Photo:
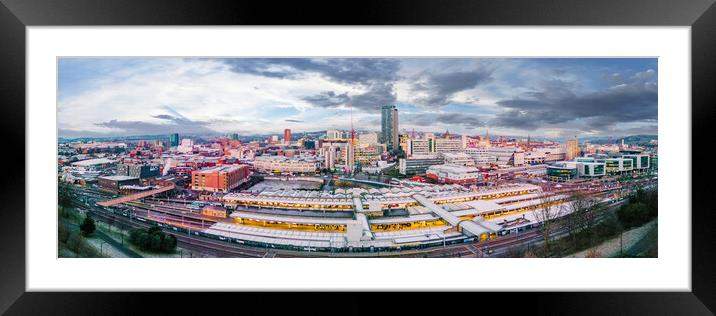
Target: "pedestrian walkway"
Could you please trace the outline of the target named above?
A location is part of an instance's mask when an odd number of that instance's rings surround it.
[[[109,200],[100,202],[97,202],[98,205],[107,207],[136,200],[158,194],[172,190],[176,187],[172,184],[167,186],[145,192],[141,192]]]
[[[462,220],[445,209],[429,200],[422,195],[416,194],[413,198],[441,218],[446,221],[452,226],[462,228],[464,233],[469,236],[477,236],[488,235],[492,233],[496,233],[497,231],[488,226],[488,223],[480,224],[476,222],[468,220]]]

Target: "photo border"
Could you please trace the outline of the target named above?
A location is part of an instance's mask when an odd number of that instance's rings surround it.
[[[5,154],[14,160],[12,165],[6,165],[2,194],[4,207],[0,215],[0,244],[3,251],[0,261],[0,311],[10,314],[42,313],[120,314],[135,311],[144,303],[161,300],[154,294],[110,293],[48,293],[26,292],[25,246],[26,150],[25,134],[26,122],[25,94],[26,74],[26,26],[115,25],[135,26],[144,25],[621,25],[678,25],[691,26],[692,98],[692,144],[709,146],[712,119],[716,117],[714,83],[716,79],[716,7],[713,0],[696,1],[686,4],[676,0],[586,1],[582,0],[534,1],[454,1],[449,4],[423,1],[358,2],[341,9],[333,2],[324,1],[276,3],[255,1],[234,1],[225,3],[202,1],[96,1],[2,0],[0,11],[0,57],[0,95],[2,99],[3,135],[8,144]],[[716,308],[716,275],[713,271],[716,234],[713,227],[714,215],[707,199],[709,187],[702,178],[692,177],[692,293],[651,292],[579,293],[479,293],[480,300],[519,300],[525,308],[557,313],[642,314],[711,314]],[[370,310],[370,301],[361,294],[339,299],[327,294],[293,293],[282,298],[276,309],[290,309],[300,306],[335,306],[348,310],[354,306]],[[206,295],[191,297],[205,303],[214,301],[213,305],[221,308],[222,302],[236,307],[238,298],[235,294],[224,293],[207,301]],[[692,166],[708,166],[709,154],[692,155]],[[260,302],[270,294],[240,294],[242,301]],[[166,300],[158,310],[166,312],[173,309],[186,312],[184,304],[168,304]],[[190,298],[186,293],[175,293],[173,299]],[[451,300],[446,295],[437,295],[434,299]],[[401,312],[405,314],[411,307],[400,306]],[[420,309],[420,304],[407,303],[415,308]],[[469,305],[475,301],[457,300]],[[418,295],[409,299],[421,302]]]

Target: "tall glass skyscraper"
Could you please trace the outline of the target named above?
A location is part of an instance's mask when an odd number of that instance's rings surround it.
[[[386,105],[381,107],[381,142],[386,144],[387,150],[389,151],[397,149],[399,145],[398,122],[398,111],[396,105]]]
[[[170,135],[170,139],[169,144],[170,142],[170,147],[177,147],[179,144],[179,135],[178,133],[174,133]]]

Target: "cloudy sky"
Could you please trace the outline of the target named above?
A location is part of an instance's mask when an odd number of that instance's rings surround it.
[[[420,131],[483,134],[488,127],[492,135],[563,137],[568,136],[613,136],[657,133],[657,59],[573,58],[384,58],[278,58],[270,59],[248,58],[61,58],[59,63],[58,119],[59,133],[61,137],[139,135],[179,133],[232,133],[249,134],[280,133],[286,127],[296,132],[332,129],[349,129],[351,112],[356,130],[380,130],[380,105],[397,104],[401,129]]]

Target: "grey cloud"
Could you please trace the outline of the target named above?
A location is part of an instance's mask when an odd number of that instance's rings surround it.
[[[352,103],[353,107],[369,111],[375,111],[379,110],[381,106],[395,103],[397,99],[394,91],[394,87],[393,83],[387,82],[381,83],[374,83],[369,86],[368,92],[354,96],[352,96],[350,102]]]
[[[614,84],[619,84],[624,83],[624,76],[620,73],[609,73],[611,74],[606,74],[602,75],[602,79],[603,79]]]
[[[401,116],[401,120],[417,125],[426,126],[434,125],[436,123],[440,123],[448,125],[460,125],[465,128],[473,128],[486,126],[486,121],[483,117],[478,115],[455,112],[448,112],[446,113],[432,113],[406,114]]]
[[[160,119],[168,120],[172,120],[175,118],[172,116],[164,114],[161,114],[159,115],[152,116],[152,117]]]
[[[363,84],[367,82],[396,80],[400,62],[395,59],[365,58],[353,58],[345,59],[341,58],[319,59],[297,58],[230,58],[232,59],[218,59],[231,66],[232,70],[242,73],[247,73],[269,77],[286,78],[294,78],[303,76],[305,72],[316,73],[335,81],[354,84]]]
[[[648,69],[647,71],[641,72],[636,73],[632,78],[634,80],[638,82],[647,82],[651,80],[656,78],[656,71],[652,69]]]
[[[95,125],[108,128],[121,130],[115,134],[128,135],[141,135],[162,134],[174,132],[193,133],[199,134],[204,133],[212,133],[216,132],[207,127],[208,122],[194,121],[184,116],[169,106],[163,106],[164,109],[174,115],[164,114],[154,115],[150,117],[166,121],[168,123],[156,123],[140,121],[127,121],[114,119],[106,122],[95,123]]]
[[[346,93],[341,94],[337,94],[332,91],[326,91],[316,95],[304,97],[302,99],[314,105],[327,108],[332,107],[336,107],[347,103],[350,99]]]
[[[304,77],[308,73],[317,74],[329,80],[344,84],[359,86],[368,91],[362,94],[352,95],[330,91],[326,91],[316,95],[306,96],[304,100],[316,106],[327,108],[340,106],[350,102],[355,108],[370,111],[378,109],[383,105],[395,103],[394,82],[399,79],[398,72],[400,68],[400,61],[396,59],[366,58],[352,58],[344,59],[340,58],[320,59],[288,58],[254,58],[250,59],[221,59],[235,71],[241,73],[248,73],[268,77],[292,79]]]
[[[380,117],[379,115],[375,115],[373,116],[360,118],[360,119],[355,122],[359,126],[371,126],[380,127],[381,122]]]
[[[347,93],[338,94],[333,91],[327,91],[314,95],[301,98],[315,106],[326,108],[334,108],[343,105],[347,106],[351,105],[355,108],[367,111],[378,111],[382,105],[394,104],[396,101],[396,97],[393,84],[388,82],[382,83],[373,83],[368,86],[368,91],[364,93],[355,95],[351,95]]]
[[[582,131],[608,128],[616,123],[648,121],[656,121],[657,117],[658,93],[654,70],[637,74],[629,79],[629,83],[622,83],[604,90],[581,95],[573,93],[568,83],[553,81],[550,88],[525,94],[517,98],[498,101],[497,104],[505,108],[504,112],[498,114],[489,124],[494,126],[518,128],[525,130],[533,130],[548,124],[564,124],[579,121]]]
[[[480,84],[491,80],[492,70],[487,68],[479,68],[474,70],[439,73],[432,73],[424,72],[420,74],[417,83],[413,84],[413,89],[418,91],[427,92],[428,96],[418,100],[419,103],[429,106],[443,106],[448,103],[455,93],[473,88]]]
[[[284,120],[287,122],[299,123],[303,123],[304,121],[301,120],[289,119]]]

